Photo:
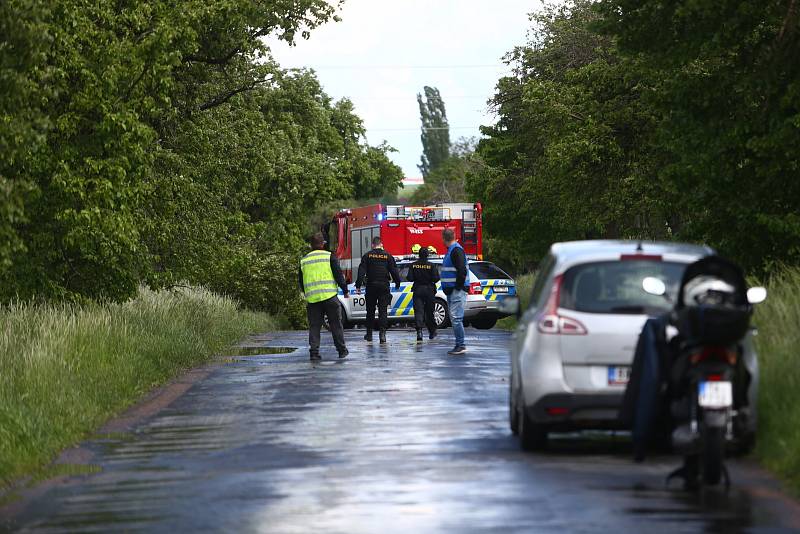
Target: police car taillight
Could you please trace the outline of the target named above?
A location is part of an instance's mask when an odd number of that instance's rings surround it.
[[[469,294],[472,295],[481,295],[482,293],[482,287],[480,282],[472,282],[471,284],[470,282]]]

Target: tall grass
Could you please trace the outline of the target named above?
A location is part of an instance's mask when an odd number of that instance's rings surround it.
[[[77,442],[107,419],[180,371],[202,362],[250,332],[275,327],[274,321],[265,315],[240,310],[236,302],[201,289],[184,289],[155,292],[142,288],[136,298],[123,304],[49,305],[17,304],[0,309],[0,488],[24,473],[31,473],[48,462],[61,449]]]
[[[516,292],[520,299],[520,309],[524,311],[528,308],[532,294],[533,284],[537,273],[533,272],[527,274],[521,275],[515,278],[516,288]],[[517,318],[513,316],[502,319],[497,323],[497,327],[506,330],[513,330],[516,326],[517,322]]]
[[[754,320],[759,332],[755,339],[761,371],[759,394],[759,430],[756,453],[763,464],[786,479],[796,493],[800,493],[800,267],[783,269],[768,281],[769,296],[765,302],[757,306]]]

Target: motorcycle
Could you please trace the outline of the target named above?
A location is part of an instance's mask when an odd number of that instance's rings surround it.
[[[660,339],[659,353],[668,355],[661,364],[660,388],[663,392],[662,405],[666,407],[673,448],[684,455],[684,464],[667,476],[667,483],[676,478],[682,478],[687,488],[724,483],[728,488],[730,479],[724,460],[728,444],[753,438],[747,433],[754,410],[749,399],[750,383],[754,379],[752,368],[745,363],[746,341],[754,305],[766,300],[766,289],[758,287],[747,288],[743,273],[735,264],[716,256],[708,256],[687,267],[673,303],[663,280],[652,277],[645,278],[641,284],[644,292],[669,299],[673,308],[658,324],[667,326]]]

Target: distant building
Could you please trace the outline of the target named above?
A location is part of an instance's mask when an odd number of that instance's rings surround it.
[[[405,177],[402,182],[403,186],[407,187],[412,186],[420,186],[424,184],[424,179],[421,177]]]

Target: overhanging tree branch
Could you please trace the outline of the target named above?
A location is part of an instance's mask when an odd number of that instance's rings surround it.
[[[213,65],[223,65],[227,63],[237,55],[243,52],[244,46],[237,46],[221,56],[217,57],[213,57],[196,54],[190,54],[184,57],[187,62],[192,62],[203,63]],[[252,45],[256,40],[269,34],[271,29],[262,28],[262,29],[252,32],[247,35],[246,41]]]
[[[187,55],[185,58],[187,62],[203,63],[213,65],[223,65],[229,62],[234,57],[241,52],[241,48],[237,47],[220,57],[215,58],[193,54]]]
[[[219,94],[212,99],[200,105],[198,110],[203,111],[216,107],[225,103],[235,96],[241,93],[255,89],[255,88],[271,81],[273,78],[265,78],[267,79],[257,80],[244,86],[225,92]]]

